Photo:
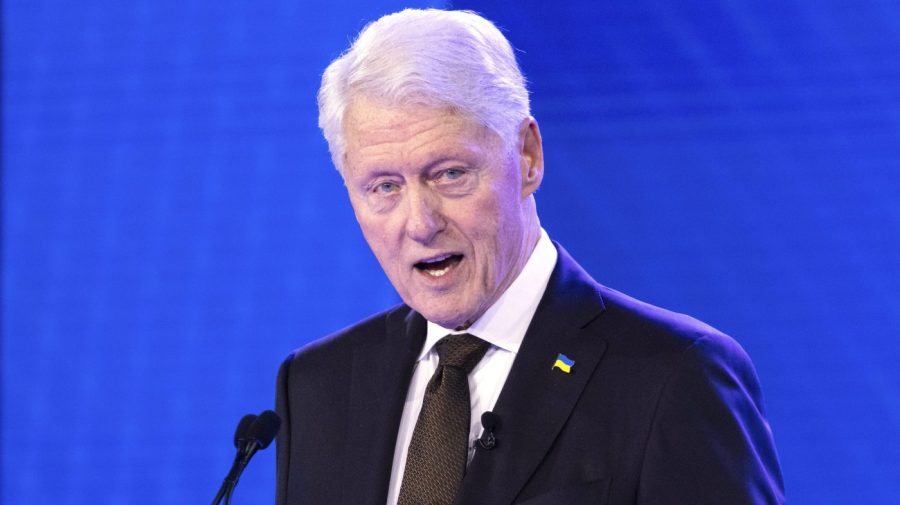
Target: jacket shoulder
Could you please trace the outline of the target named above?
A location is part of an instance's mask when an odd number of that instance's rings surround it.
[[[554,244],[559,252],[559,258],[546,295],[556,302],[555,306],[580,320],[577,316],[586,315],[589,321],[585,326],[593,327],[597,335],[611,345],[612,350],[619,349],[625,352],[644,352],[646,357],[652,356],[658,358],[680,354],[700,341],[709,341],[712,348],[734,349],[743,352],[734,340],[717,329],[690,316],[661,308],[639,300],[599,283],[586,271],[558,244]]]
[[[314,374],[326,366],[332,370],[335,364],[348,362],[354,347],[361,342],[377,338],[383,338],[390,320],[407,318],[412,309],[402,303],[384,311],[377,313],[349,326],[299,347],[289,354],[282,365],[282,369],[297,367]]]
[[[716,354],[722,353],[744,355],[743,349],[733,338],[710,325],[688,315],[668,310],[636,299],[610,288],[598,284],[598,289],[603,299],[605,307],[604,317],[609,318],[620,331],[610,335],[610,339],[621,344],[641,346],[645,345],[657,351],[667,351],[678,354],[690,350],[694,350]]]

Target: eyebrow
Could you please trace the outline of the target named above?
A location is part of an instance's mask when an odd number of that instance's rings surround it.
[[[433,170],[435,166],[451,161],[456,161],[470,163],[468,160],[464,161],[464,157],[459,155],[460,153],[455,153],[451,155],[442,156],[426,164],[420,171],[424,173]],[[376,168],[371,171],[366,173],[366,180],[370,180],[378,177],[396,175],[402,175],[402,171],[397,169]]]

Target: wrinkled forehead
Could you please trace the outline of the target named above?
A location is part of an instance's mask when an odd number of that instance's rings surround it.
[[[452,107],[417,104],[396,105],[386,103],[382,100],[360,97],[350,103],[345,114],[343,125],[346,147],[343,158],[345,168],[350,169],[366,166],[377,160],[391,159],[397,162],[401,159],[410,162],[435,156],[454,156],[457,151],[480,152],[495,151],[502,143],[498,136],[486,127],[462,115]]]
[[[380,99],[363,95],[355,97],[350,101],[344,113],[343,124],[344,133],[348,138],[362,134],[370,134],[398,132],[415,128],[420,122],[435,121],[445,121],[449,119],[456,121],[466,119],[459,112],[452,107],[440,104],[406,103],[393,103]]]
[[[367,119],[369,115],[376,114],[382,115],[389,114],[397,121],[394,126],[401,127],[405,117],[417,117],[454,115],[460,118],[475,122],[475,118],[470,114],[447,102],[435,97],[415,94],[398,99],[391,99],[363,92],[352,92],[349,96],[343,116],[344,131],[347,131],[347,123],[352,120],[356,121]]]
[[[491,133],[489,128],[452,106],[442,103],[426,103],[413,101],[408,103],[392,103],[385,100],[364,95],[357,95],[350,100],[344,114],[342,126],[348,148],[362,137],[371,140],[383,137],[388,140],[393,137],[402,137],[427,128],[441,126],[448,129],[445,133],[459,133],[463,130],[472,133],[476,133],[486,141],[490,141]]]

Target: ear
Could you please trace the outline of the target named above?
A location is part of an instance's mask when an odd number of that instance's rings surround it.
[[[529,116],[521,122],[518,134],[518,145],[521,175],[522,179],[522,198],[528,197],[533,194],[539,187],[543,178],[544,164],[541,136],[537,122],[533,117]]]

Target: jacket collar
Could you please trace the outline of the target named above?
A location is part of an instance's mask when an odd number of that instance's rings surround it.
[[[386,316],[384,333],[380,335],[362,334],[353,345],[353,363],[349,403],[346,450],[342,475],[346,477],[335,494],[343,494],[345,505],[375,504],[383,505],[386,500],[397,434],[409,383],[411,379],[417,355],[424,343],[426,322],[422,316],[405,306],[400,306]]]
[[[470,464],[455,503],[460,504],[508,504],[512,503],[547,452],[565,423],[606,348],[606,342],[596,336],[595,322],[605,309],[598,285],[558,244],[554,243],[559,252],[558,261],[541,302],[526,334],[521,348],[499,397],[494,412],[501,419],[497,431],[498,447],[490,452],[476,450],[476,455]],[[565,373],[553,366],[560,352],[575,361],[570,373]]]

